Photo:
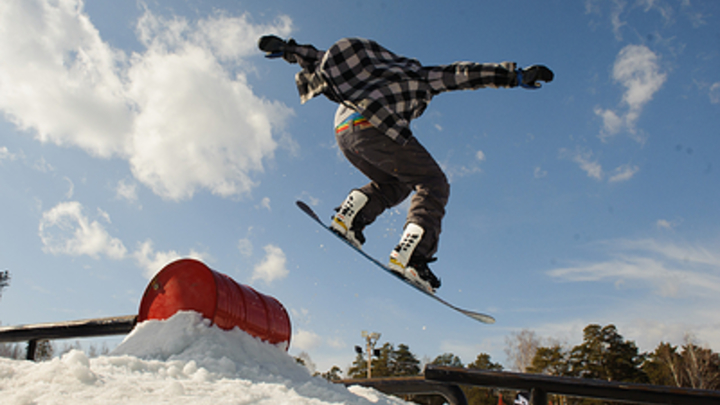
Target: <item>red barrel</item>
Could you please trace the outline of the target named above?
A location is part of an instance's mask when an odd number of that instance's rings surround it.
[[[257,292],[251,287],[239,284],[226,275],[214,271],[201,262],[191,259],[181,259],[166,266],[155,276],[146,289],[140,304],[138,322],[152,319],[161,320],[168,319],[177,312],[183,310],[192,310],[198,312],[224,330],[229,330],[237,326],[251,335],[273,344],[286,343],[286,351],[289,346],[291,333],[290,319],[283,305],[274,298]]]

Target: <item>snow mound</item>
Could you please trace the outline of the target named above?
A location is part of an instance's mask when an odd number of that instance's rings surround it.
[[[0,396],[3,404],[19,405],[40,404],[212,404],[313,404],[366,404],[397,405],[405,402],[370,389],[354,387],[349,390],[343,386],[330,383],[321,378],[312,376],[280,347],[265,343],[236,328],[228,332],[211,325],[196,312],[180,312],[166,321],[148,321],[141,324],[108,356],[89,359],[83,352],[75,350],[50,361],[38,363],[0,358]]]

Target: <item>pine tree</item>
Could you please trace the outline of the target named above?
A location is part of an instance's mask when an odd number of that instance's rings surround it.
[[[569,354],[558,342],[549,347],[538,347],[530,367],[525,371],[532,373],[543,374],[557,376],[565,376],[569,375],[569,365],[568,360]]]
[[[391,375],[394,376],[417,376],[420,372],[420,368],[419,366],[420,362],[410,350],[408,345],[403,344],[399,344],[398,349],[393,352],[392,360]]]
[[[17,345],[9,345],[4,343],[0,343],[0,357],[15,358],[20,358],[16,356],[18,355],[19,349]],[[0,298],[2,298],[2,291],[5,287],[9,286],[10,276],[8,271],[2,271],[0,274]]]
[[[320,374],[321,377],[329,381],[337,381],[342,379],[341,373],[342,371],[339,367],[334,365],[331,369],[324,373]]]
[[[502,395],[500,394],[495,394],[493,390],[487,388],[473,387],[463,387],[466,396],[469,404],[480,405],[494,405],[498,403],[497,395]],[[492,362],[490,354],[482,353],[476,357],[475,361],[467,365],[468,369],[501,371],[503,368],[501,364]],[[512,401],[508,398],[504,398],[504,403],[512,403]]]
[[[394,349],[393,345],[389,343],[385,343],[379,350],[379,351],[371,363],[371,377],[373,378],[388,377],[393,376],[394,360]]]
[[[357,353],[356,357],[348,371],[348,377],[355,379],[362,379],[367,378],[367,362],[362,352]]]
[[[55,350],[54,346],[51,341],[47,340],[38,340],[35,351],[34,356],[35,361],[46,361],[52,359]]]
[[[454,367],[463,367],[463,364],[460,358],[451,353],[444,353],[444,354],[437,356],[430,364],[441,366]]]
[[[614,325],[610,325],[603,327],[594,324],[587,326],[584,330],[584,342],[573,348],[570,354],[569,363],[570,374],[578,377],[600,379],[608,381],[637,382],[647,382],[647,376],[641,368],[646,356],[640,354],[637,347],[633,341],[625,341],[619,333]]]
[[[2,296],[2,291],[4,288],[9,286],[10,279],[10,275],[9,271],[0,271],[0,299]]]
[[[554,342],[548,347],[538,347],[532,360],[531,366],[526,369],[527,372],[541,374],[557,376],[566,376],[570,375],[569,370],[569,352],[558,342]],[[550,402],[554,404],[564,404],[568,403],[566,397],[559,395],[550,395]]]
[[[468,368],[471,369],[486,370],[490,370],[501,371],[503,368],[501,364],[492,362],[490,354],[482,353],[478,355],[473,363],[468,364]]]
[[[649,378],[649,382],[656,385],[675,386],[679,387],[682,386],[682,357],[677,352],[677,347],[664,342],[661,342],[654,352],[650,353],[647,360],[643,365],[643,370]]]
[[[317,366],[312,360],[310,356],[306,351],[301,351],[298,356],[294,357],[295,361],[299,364],[305,367],[311,374],[315,374]]]

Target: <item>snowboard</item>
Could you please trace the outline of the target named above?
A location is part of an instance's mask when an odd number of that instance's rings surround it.
[[[392,270],[386,265],[357,247],[341,236],[332,231],[329,225],[325,224],[309,206],[302,201],[298,200],[296,204],[301,210],[309,216],[322,227],[327,230],[333,235],[342,241],[347,245],[381,269],[414,289],[431,298],[451,309],[456,311],[473,319],[488,324],[492,324],[496,321],[492,316],[457,307],[434,294],[413,283],[407,279]]]

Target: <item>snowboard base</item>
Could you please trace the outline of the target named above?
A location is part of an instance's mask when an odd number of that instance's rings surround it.
[[[414,289],[444,305],[449,308],[461,313],[473,319],[487,324],[491,324],[495,323],[495,319],[489,315],[461,308],[454,305],[437,296],[437,295],[429,292],[413,283],[392,270],[384,264],[361,249],[358,248],[341,236],[332,231],[330,227],[326,225],[308,205],[302,201],[298,200],[296,204],[299,208],[314,220],[321,226],[343,242],[348,246],[370,261],[378,267]]]

